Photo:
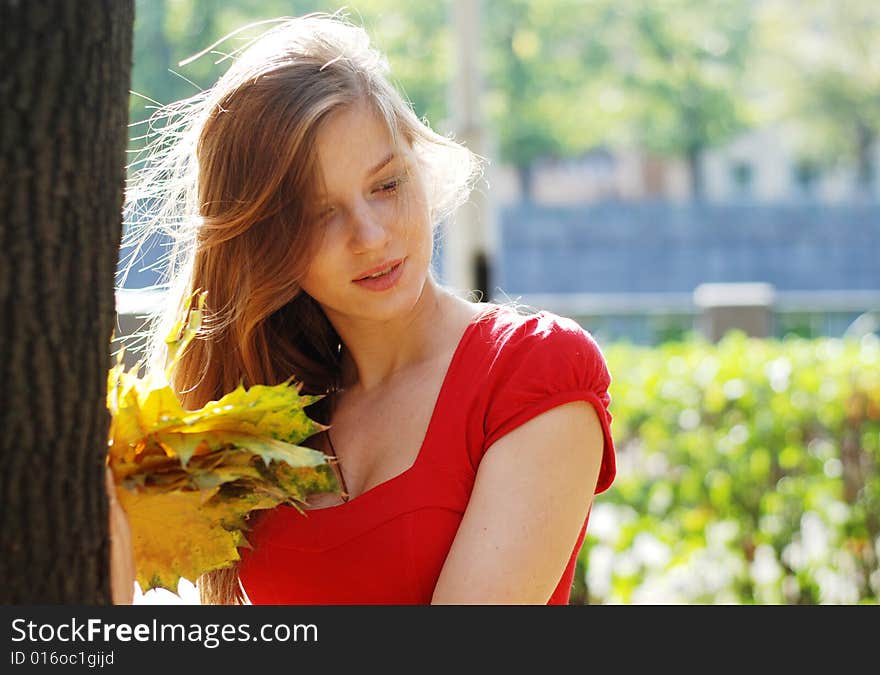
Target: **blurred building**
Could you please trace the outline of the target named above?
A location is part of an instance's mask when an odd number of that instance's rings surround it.
[[[638,151],[614,151],[598,149],[577,158],[562,160],[549,159],[536,163],[534,168],[531,201],[537,205],[556,206],[588,204],[612,200],[637,201],[647,199],[667,199],[682,201],[689,199],[688,174],[684,163],[676,160],[654,157]],[[513,167],[502,165],[492,168],[490,176],[493,197],[501,207],[523,201],[516,171]]]
[[[706,153],[703,163],[706,183],[706,196],[712,202],[749,201],[761,203],[798,202],[837,204],[862,199],[854,166],[849,164],[823,167],[806,159],[799,151],[803,144],[797,130],[791,126],[778,124],[746,132],[730,143]],[[880,171],[876,171],[873,183],[873,196],[880,197]],[[876,144],[873,151],[875,167],[880,168],[880,144]]]
[[[819,166],[806,160],[800,150],[803,144],[796,128],[782,123],[746,131],[729,143],[705,152],[702,160],[705,200],[711,203],[747,202],[764,203],[842,203],[861,198],[853,165]],[[658,157],[637,150],[617,151],[599,149],[577,158],[539,162],[534,166],[532,203],[549,206],[589,204],[610,200],[667,200],[683,202],[691,198],[688,168],[681,159]],[[492,168],[492,192],[499,205],[511,205],[523,201],[514,167],[501,165]],[[873,194],[880,199],[880,142],[874,149],[876,171]]]
[[[497,299],[513,299],[573,316],[605,338],[650,343],[676,338],[691,331],[713,332],[705,327],[706,317],[720,308],[703,306],[700,297],[720,303],[724,292],[729,295],[730,311],[745,324],[765,325],[769,335],[842,335],[864,316],[880,309],[880,199],[865,199],[852,166],[822,167],[806,163],[799,151],[803,145],[794,127],[780,124],[748,131],[724,146],[707,151],[702,158],[704,196],[698,203],[691,199],[688,169],[682,160],[655,157],[638,151],[616,152],[600,149],[571,160],[547,160],[534,165],[531,199],[522,196],[513,167],[492,166],[491,185],[501,227],[501,243],[492,286]],[[880,196],[880,171],[876,172],[873,195]],[[880,168],[880,143],[875,164]],[[754,303],[746,299],[754,290]]]

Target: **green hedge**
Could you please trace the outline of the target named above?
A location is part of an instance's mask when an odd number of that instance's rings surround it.
[[[716,345],[695,337],[650,348],[621,344],[606,345],[604,350],[612,375],[612,428],[618,453],[618,475],[613,486],[595,500],[571,603],[640,604],[877,604],[880,593],[880,341],[873,334],[859,340],[788,338],[762,341],[734,331]]]

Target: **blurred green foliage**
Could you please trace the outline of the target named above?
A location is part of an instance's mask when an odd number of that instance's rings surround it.
[[[702,155],[707,149],[730,140],[738,132],[746,128],[748,117],[745,75],[753,48],[752,32],[758,16],[752,4],[731,0],[671,0],[664,3],[623,2],[618,5],[613,21],[609,22],[614,38],[615,69],[618,73],[628,102],[627,116],[638,146],[660,154],[683,156],[688,162],[692,194],[699,198],[703,195]]]
[[[880,60],[876,47],[880,38],[880,4],[873,0],[765,0],[760,6],[759,36],[756,41],[762,48],[751,59],[755,71],[762,74],[751,79],[762,91],[763,113],[773,117],[796,119],[802,135],[799,151],[801,180],[813,181],[817,172],[842,164],[854,167],[858,186],[867,194],[871,195],[876,171],[875,145],[880,138]]]
[[[877,604],[880,594],[880,340],[874,334],[860,339],[754,339],[733,331],[716,345],[695,336],[651,348],[615,343],[604,350],[612,375],[612,427],[618,453],[618,476],[611,489],[596,498],[586,540],[579,557],[579,575],[571,602],[643,604]]]
[[[880,63],[872,46],[880,42],[880,5],[874,0],[671,0],[661,3],[624,0],[481,0],[480,68],[484,89],[483,110],[492,138],[491,158],[515,166],[527,196],[533,164],[541,160],[580,156],[596,148],[638,150],[687,159],[695,195],[701,191],[701,155],[707,149],[729,141],[741,130],[784,120],[792,122],[804,133],[797,152],[813,174],[840,160],[854,166],[859,180],[869,192],[876,169],[873,149],[880,135]],[[214,51],[182,67],[177,64],[245,25],[278,17],[343,10],[353,22],[362,24],[388,58],[393,79],[420,114],[442,133],[454,132],[449,102],[457,56],[452,17],[454,0],[431,2],[280,0],[136,0],[131,120],[143,122],[154,102],[168,104],[211,85],[229,64],[219,60],[261,29],[236,35]],[[143,129],[134,126],[133,138]]]

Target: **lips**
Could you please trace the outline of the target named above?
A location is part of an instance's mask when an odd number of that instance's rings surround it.
[[[403,259],[400,263],[393,267],[386,273],[382,273],[378,276],[355,280],[352,283],[361,289],[372,292],[388,292],[397,286],[403,276],[407,259]]]
[[[362,273],[352,281],[358,281],[377,273],[386,271],[400,264],[403,260],[402,258],[400,259],[390,260],[385,262]]]

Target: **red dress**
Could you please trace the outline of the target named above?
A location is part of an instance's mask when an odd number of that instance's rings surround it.
[[[380,605],[428,604],[466,508],[482,456],[493,443],[513,429],[550,408],[576,400],[588,401],[597,411],[606,439],[596,494],[607,489],[616,476],[608,388],[611,380],[603,355],[592,336],[571,319],[545,311],[526,316],[502,305],[498,311],[483,312],[467,326],[455,351],[442,385],[420,450],[411,468],[340,505],[298,512],[293,506],[282,505],[259,515],[247,537],[253,548],[241,548],[239,575],[243,589],[253,604]],[[587,529],[588,513],[568,563],[548,604],[568,604],[577,555]]]

